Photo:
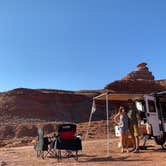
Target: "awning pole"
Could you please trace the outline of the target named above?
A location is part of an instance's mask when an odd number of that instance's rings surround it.
[[[108,93],[106,96],[106,108],[107,122],[107,156],[109,156],[109,144],[110,140],[108,139],[110,139],[109,136],[109,120],[108,107]]]
[[[89,130],[92,118],[92,114],[94,113],[92,109],[91,110],[91,111],[89,119],[88,126],[85,138],[85,142],[87,140],[89,132]],[[93,102],[95,102],[95,100],[93,98]]]
[[[87,132],[85,138],[85,142],[87,140],[89,132],[90,124],[91,124],[92,114],[93,114],[92,111],[91,112],[88,124]]]

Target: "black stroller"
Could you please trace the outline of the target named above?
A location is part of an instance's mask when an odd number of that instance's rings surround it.
[[[67,158],[74,157],[77,161],[78,159],[78,151],[81,150],[82,150],[82,145],[81,138],[79,136],[75,136],[76,132],[76,125],[74,124],[61,124],[63,125],[59,125],[58,130],[58,135],[56,143],[56,148],[58,151],[57,156],[58,162],[62,157],[62,149],[65,153],[64,152],[64,157],[69,157]]]

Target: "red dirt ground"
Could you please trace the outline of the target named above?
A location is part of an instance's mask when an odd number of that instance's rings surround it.
[[[68,158],[63,158],[62,161],[58,162],[57,163],[57,159],[53,158],[40,159],[36,157],[36,154],[34,150],[33,151],[33,146],[16,147],[8,148],[0,148],[0,165],[5,166],[5,165],[14,166],[43,166],[57,165],[64,166],[72,166],[76,165],[81,166],[98,166],[103,165],[108,166],[106,165],[113,166],[119,166],[117,165],[123,166],[127,165],[128,166],[165,166],[166,164],[166,151],[162,150],[159,146],[155,144],[153,140],[149,140],[147,145],[150,145],[147,150],[141,150],[140,153],[136,154],[132,153],[133,152],[127,153],[120,153],[120,151],[117,147],[118,139],[114,138],[110,140],[110,155],[111,156],[107,157],[106,144],[106,140],[102,140],[86,141],[83,142],[83,148],[82,152],[79,153],[79,161],[76,161],[72,158],[66,159]]]

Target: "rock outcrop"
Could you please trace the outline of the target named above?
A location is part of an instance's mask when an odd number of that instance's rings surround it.
[[[157,80],[156,82],[162,86],[162,88],[163,86],[165,90],[166,88],[166,80]]]
[[[155,80],[153,74],[149,70],[146,63],[145,64],[144,62],[137,65],[137,70],[130,73],[122,79],[117,81],[115,81],[107,85],[106,85],[105,89],[108,89],[113,90],[120,93],[141,93],[146,94],[154,92],[162,91],[166,90],[166,80]]]
[[[91,104],[93,96],[100,94],[98,90],[98,92],[94,91],[85,91],[75,92],[69,91],[47,90],[36,90],[21,88],[17,89],[16,89],[6,92],[0,94],[0,120],[1,120],[0,124],[7,122],[8,119],[12,119],[12,121],[22,119],[36,120],[57,121],[69,121],[78,122],[87,121],[88,119],[89,113],[91,109]]]
[[[57,90],[41,89],[30,89],[20,88],[5,92],[1,93],[0,94],[0,139],[7,138],[19,138],[27,136],[27,137],[35,135],[37,130],[36,123],[57,122],[71,121],[74,122],[87,122],[90,114],[92,102],[93,97],[98,95],[106,91],[111,90],[120,93],[140,93],[146,94],[154,92],[162,91],[166,91],[166,80],[155,80],[153,74],[149,70],[146,63],[142,63],[137,65],[138,69],[130,73],[122,79],[111,83],[107,85],[104,89],[100,90],[94,90],[72,91]],[[94,114],[95,120],[104,120],[106,117],[105,113],[103,113],[103,109],[105,109],[105,103],[100,102],[102,103],[98,103],[97,110]],[[116,108],[120,101],[118,101],[110,104],[115,108],[109,108],[112,110]],[[55,130],[49,126],[48,126],[49,130]]]
[[[50,121],[65,121],[82,122],[87,121],[90,113],[92,101],[93,97],[102,93],[107,90],[111,90],[115,91],[119,93],[148,93],[166,90],[166,80],[154,80],[154,76],[149,70],[146,63],[141,63],[137,65],[138,69],[130,73],[121,80],[115,81],[109,84],[103,90],[99,90],[69,91],[59,90],[37,89],[30,89],[20,88],[5,92],[0,93],[0,124],[7,123],[11,120],[12,121],[17,121],[20,119],[35,121],[39,120]],[[105,116],[99,113],[98,120],[102,119]],[[100,110],[102,110],[102,105]]]
[[[92,101],[93,97],[102,93],[108,90],[112,90],[119,93],[144,93],[148,94],[148,93],[166,90],[166,80],[154,80],[154,76],[149,70],[146,63],[141,63],[137,65],[138,69],[130,73],[121,80],[115,81],[109,84],[103,90],[99,90],[69,91],[60,90],[38,89],[30,89],[20,88],[5,92],[0,93],[0,124],[7,123],[11,120],[12,121],[19,121],[19,119],[29,120],[34,121],[40,120],[49,121],[65,121],[82,122],[87,121],[90,113]],[[98,120],[102,119],[105,116],[98,112]],[[102,105],[100,110],[102,110]]]
[[[152,72],[150,72],[147,66],[147,63],[143,63],[145,62],[138,64],[137,66],[138,70],[136,71],[134,71],[130,73],[121,80],[154,80],[154,75],[153,77]]]

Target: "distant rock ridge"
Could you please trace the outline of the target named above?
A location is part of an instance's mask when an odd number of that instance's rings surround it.
[[[166,90],[166,80],[155,80],[153,74],[149,70],[146,63],[144,62],[137,65],[137,70],[130,73],[122,79],[111,83],[105,86],[105,88],[100,90],[91,90],[69,91],[64,90],[44,89],[34,89],[20,88],[0,93],[0,125],[5,123],[17,121],[27,120],[37,121],[35,120],[56,121],[65,121],[80,122],[84,122],[88,121],[89,115],[91,110],[92,102],[93,97],[105,92],[112,90],[118,93],[141,93],[146,94]],[[105,118],[105,114],[103,114],[103,108],[102,104],[98,109],[95,114],[95,120],[102,120]]]
[[[12,118],[13,117],[25,119],[37,119],[49,121],[69,121],[78,122],[87,121],[89,116],[89,111],[91,107],[91,103],[93,96],[100,94],[100,89],[97,93],[97,91],[71,91],[55,90],[39,89],[35,89],[19,88],[13,90],[2,93],[0,93],[0,120],[3,121],[7,121],[2,117],[8,117]]]

